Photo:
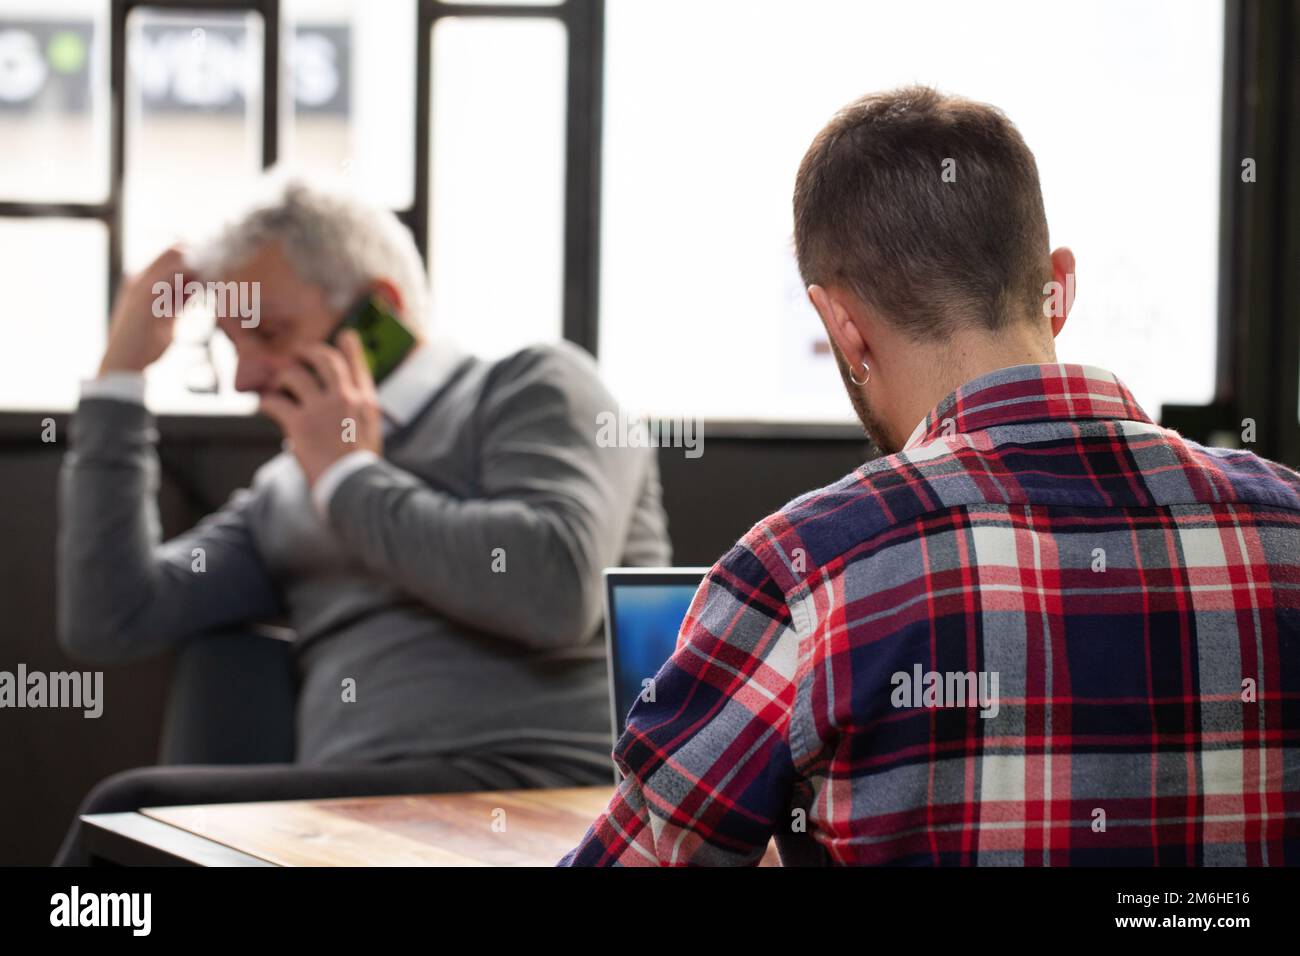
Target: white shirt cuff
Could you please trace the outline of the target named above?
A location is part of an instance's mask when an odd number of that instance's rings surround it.
[[[380,460],[380,456],[369,450],[359,449],[345,455],[334,462],[323,471],[313,486],[311,493],[314,505],[322,518],[328,519],[330,501],[334,493],[347,477],[373,462]]]
[[[97,378],[82,380],[80,393],[81,399],[92,398],[104,398],[144,405],[145,382],[143,373],[124,371],[109,371]]]

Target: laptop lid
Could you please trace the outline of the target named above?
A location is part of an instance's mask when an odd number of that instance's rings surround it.
[[[625,731],[627,714],[644,688],[644,681],[653,678],[672,654],[688,608],[708,568],[613,568],[605,570],[605,622],[613,740],[617,741]]]

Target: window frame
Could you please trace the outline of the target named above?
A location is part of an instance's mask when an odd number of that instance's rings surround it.
[[[431,188],[432,94],[432,37],[435,24],[442,18],[544,18],[562,22],[568,34],[566,82],[562,336],[595,354],[597,346],[598,271],[604,0],[567,0],[551,5],[499,3],[479,4],[417,0],[413,199],[406,208],[392,210],[411,233],[425,263],[430,260],[429,209]],[[261,168],[271,168],[279,156],[285,65],[281,43],[283,10],[280,0],[111,0],[109,19],[109,190],[102,202],[40,202],[0,200],[0,218],[25,219],[73,218],[100,221],[108,231],[108,287],[105,302],[112,303],[122,279],[125,159],[129,145],[126,134],[126,24],[132,11],[143,8],[185,13],[256,13],[262,17]],[[29,430],[34,420],[66,417],[66,413],[0,411],[0,431],[17,436]],[[191,435],[206,420],[245,420],[247,416],[219,412],[209,415],[160,415],[165,418],[186,420],[183,432]],[[266,430],[253,423],[250,434],[262,436]],[[220,433],[230,434],[232,425],[226,423]]]
[[[1259,454],[1300,465],[1300,422],[1295,409],[1300,380],[1300,323],[1284,318],[1297,315],[1297,291],[1286,279],[1286,262],[1300,261],[1297,249],[1297,181],[1284,175],[1300,152],[1295,91],[1300,85],[1300,0],[1271,5],[1225,0],[1216,399],[1206,406],[1163,406],[1160,421],[1204,442],[1216,431],[1231,430],[1249,408],[1259,421]],[[413,203],[394,213],[411,231],[421,255],[428,261],[432,118],[432,36],[435,23],[443,17],[542,17],[560,20],[568,30],[568,55],[563,257],[563,337],[598,356],[599,271],[605,0],[567,0],[550,6],[510,3],[479,4],[417,0]],[[263,17],[262,163],[269,167],[278,159],[283,67],[281,0],[110,0],[110,177],[108,197],[100,203],[7,201],[0,196],[0,218],[87,218],[105,223],[109,237],[108,303],[121,282],[123,174],[125,163],[125,26],[130,11],[143,7],[180,11],[255,12]],[[718,437],[863,441],[857,425],[729,421],[705,423],[708,432]],[[273,433],[266,422],[239,415],[163,415],[180,435],[264,440]],[[66,419],[67,413],[0,411],[0,439],[21,443],[39,441],[39,421]],[[1242,156],[1254,156],[1260,169],[1278,173],[1241,191],[1234,175]]]

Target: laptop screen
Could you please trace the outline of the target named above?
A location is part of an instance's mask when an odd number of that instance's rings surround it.
[[[644,681],[655,676],[674,651],[679,632],[689,606],[707,569],[671,569],[623,570],[611,569],[607,574],[607,616],[614,738],[618,739],[625,729],[627,714],[644,688]]]

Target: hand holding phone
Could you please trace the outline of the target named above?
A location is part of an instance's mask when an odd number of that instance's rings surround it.
[[[379,455],[384,451],[382,414],[359,335],[352,329],[340,334],[338,347],[319,341],[294,348],[294,361],[279,370],[275,388],[262,394],[260,410],[280,426],[288,448],[298,462],[309,484],[313,485],[334,462],[356,451],[366,451]]]
[[[400,364],[415,345],[415,337],[384,299],[372,293],[367,293],[351,308],[330,335],[329,342],[336,344],[339,333],[346,328],[352,328],[358,333],[374,383],[379,384]]]

